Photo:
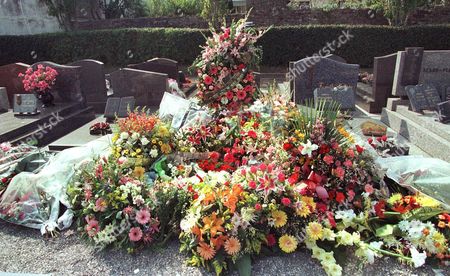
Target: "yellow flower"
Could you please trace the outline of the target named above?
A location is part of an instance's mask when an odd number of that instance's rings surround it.
[[[436,207],[440,206],[440,203],[436,200],[430,197],[423,194],[421,194],[415,198],[418,204],[423,207]]]
[[[402,195],[399,193],[397,193],[393,195],[388,199],[388,203],[392,205],[394,205],[394,204],[402,199]]]
[[[298,208],[296,209],[296,213],[297,215],[302,217],[304,218],[310,215],[311,213],[310,209],[307,205],[303,203],[300,208]]]
[[[140,153],[142,150],[138,148],[137,150],[136,148],[136,153]]]
[[[133,172],[136,177],[139,178],[143,177],[144,173],[145,173],[145,169],[143,167],[137,166],[136,168],[135,166],[134,172]]]
[[[133,157],[137,156],[136,155],[136,152],[132,152],[131,155]]]
[[[156,139],[152,139],[152,144],[156,144],[157,143]]]
[[[307,234],[311,239],[316,240],[321,239],[323,236],[323,229],[322,225],[316,222],[310,222],[307,227],[306,230]]]
[[[311,210],[315,210],[316,204],[314,201],[314,198],[312,197],[303,196],[302,198],[302,202],[306,204],[307,205],[313,209]]]
[[[271,215],[274,221],[274,224],[275,228],[279,228],[284,226],[286,224],[287,220],[287,216],[285,212],[280,210],[275,210],[271,212]]]
[[[235,237],[231,237],[225,242],[224,247],[226,252],[230,255],[234,255],[238,253],[240,251],[241,247],[240,241],[236,238]]]
[[[290,235],[283,235],[279,240],[279,247],[286,253],[291,253],[295,251],[297,247],[298,243],[295,237],[294,237]]]
[[[162,144],[161,147],[161,151],[165,154],[169,154],[171,152],[171,148],[170,145],[166,144]]]

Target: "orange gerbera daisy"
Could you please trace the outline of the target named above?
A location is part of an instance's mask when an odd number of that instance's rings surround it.
[[[241,245],[240,241],[236,238],[235,237],[231,237],[225,242],[224,246],[226,253],[230,255],[234,255],[238,253],[239,253],[240,249],[241,249]]]
[[[215,255],[215,250],[209,246],[209,245],[204,242],[200,242],[198,248],[197,246],[197,251],[204,260],[211,260]]]

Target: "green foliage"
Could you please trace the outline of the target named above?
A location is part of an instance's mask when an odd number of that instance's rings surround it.
[[[102,2],[102,6],[104,10],[106,18],[111,18],[132,17],[142,17],[148,14],[145,3],[141,0],[104,0],[100,2]]]
[[[219,27],[224,20],[226,15],[228,12],[228,2],[224,0],[202,0],[203,4],[203,10],[202,8],[201,16],[206,20],[207,20],[210,25],[214,27]]]
[[[144,28],[142,29],[123,29],[57,33],[26,36],[0,36],[0,65],[18,62],[23,62],[31,64],[38,61],[49,60],[63,64],[79,59],[90,58],[99,60],[110,66],[125,66],[132,63],[137,63],[153,57],[167,57],[178,61],[183,64],[191,64],[199,54],[205,41],[201,31],[207,34],[207,30],[191,29],[161,28]],[[402,27],[380,26],[310,25],[304,26],[273,27],[257,42],[263,49],[262,65],[271,66],[287,66],[289,61],[295,61],[316,53],[330,42],[338,38],[344,30],[348,30],[354,37],[334,53],[344,58],[350,63],[360,64],[364,68],[372,65],[374,57],[390,54],[410,46],[422,46],[427,50],[450,49],[450,25]],[[33,51],[37,54],[37,60],[29,54]]]
[[[72,20],[75,13],[76,5],[76,0],[38,0],[47,6],[48,10],[48,14],[56,17],[61,27],[66,30],[71,30],[73,26]]]
[[[145,0],[145,3],[147,6],[149,16],[154,17],[163,16],[186,15],[200,15],[202,11],[203,6],[203,2],[198,0]]]

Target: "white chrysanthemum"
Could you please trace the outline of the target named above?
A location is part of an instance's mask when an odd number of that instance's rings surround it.
[[[425,264],[425,261],[427,257],[426,252],[420,253],[418,251],[415,247],[411,247],[410,249],[412,261],[415,267],[417,268]]]
[[[241,209],[241,212],[242,220],[249,223],[252,222],[254,222],[256,217],[254,213],[256,211],[252,208],[249,208],[245,207]]]
[[[180,227],[184,232],[189,233],[191,232],[191,230],[195,225],[199,217],[192,213],[189,213],[186,217],[182,219],[180,223]]]
[[[156,158],[158,155],[158,150],[157,149],[153,149],[150,151],[150,155],[152,158]]]
[[[140,138],[140,134],[136,132],[134,132],[131,137],[132,140],[138,140]]]
[[[125,140],[127,140],[129,138],[129,134],[126,132],[122,132],[120,135],[120,139]]]
[[[145,137],[142,137],[141,140],[140,139],[142,145],[144,146],[148,145],[150,141]]]

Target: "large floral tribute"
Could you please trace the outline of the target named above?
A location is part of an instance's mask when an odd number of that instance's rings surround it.
[[[450,217],[441,203],[423,194],[407,190],[397,185],[386,185],[376,170],[370,151],[362,145],[358,145],[339,117],[338,105],[322,102],[314,109],[311,104],[299,108],[274,89],[257,94],[252,73],[248,68],[256,63],[260,53],[254,44],[260,35],[245,27],[245,21],[238,21],[209,39],[197,63],[199,78],[199,101],[212,113],[212,121],[174,130],[154,116],[137,113],[130,114],[129,118],[120,122],[109,158],[101,158],[82,166],[69,187],[69,193],[82,233],[99,246],[116,245],[132,251],[158,240],[160,245],[174,236],[179,236],[181,250],[189,254],[188,264],[214,269],[217,275],[235,265],[242,274],[248,274],[252,257],[268,252],[291,253],[303,246],[309,249],[329,275],[342,275],[342,269],[333,252],[347,246],[355,247],[357,256],[364,262],[373,263],[376,258],[384,255],[393,256],[418,267],[430,259],[443,263],[449,260],[448,242],[450,229]],[[149,162],[134,162],[135,158]]]

